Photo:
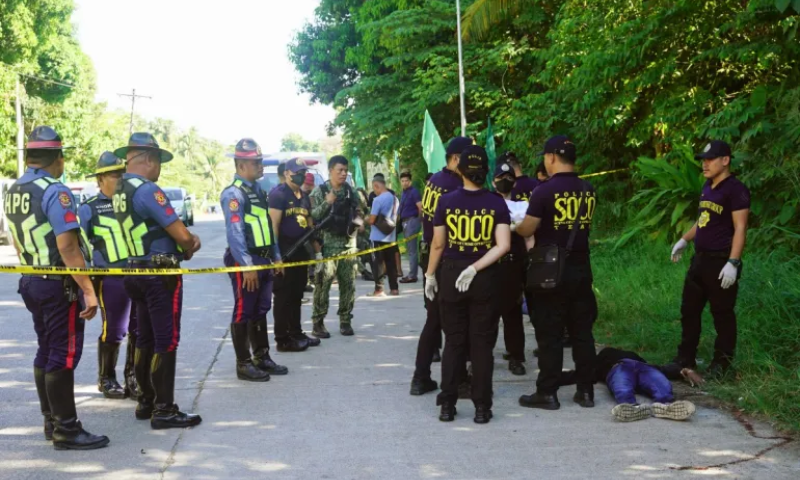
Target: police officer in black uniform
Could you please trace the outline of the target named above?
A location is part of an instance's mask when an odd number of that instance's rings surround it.
[[[127,145],[113,152],[118,158],[127,158],[127,172],[118,184],[112,201],[115,214],[122,228],[129,250],[128,266],[132,268],[179,268],[181,261],[190,259],[201,246],[200,239],[189,232],[176,214],[164,192],[155,182],[159,179],[162,164],[174,158],[171,153],[160,148],[154,137],[148,133],[133,133]],[[135,413],[137,419],[150,420],[152,429],[180,428],[196,426],[201,422],[201,416],[182,412],[174,401],[175,378],[182,312],[183,292],[182,276],[145,276],[125,277],[125,288],[137,309],[138,331],[134,368],[138,389],[138,403]]]
[[[74,393],[74,371],[80,361],[84,338],[84,321],[95,316],[99,304],[90,278],[80,275],[36,275],[26,274],[20,279],[19,290],[27,309],[31,312],[38,342],[38,348],[34,361],[34,377],[44,423],[44,438],[52,440],[55,449],[87,450],[108,446],[109,438],[86,432],[77,417]],[[21,265],[85,268],[87,255],[81,244],[76,202],[69,189],[58,180],[64,173],[63,141],[51,127],[41,126],[33,129],[28,139],[26,154],[27,171],[10,187],[5,197],[5,211]]]
[[[521,396],[519,404],[526,407],[556,410],[561,407],[556,395],[559,385],[563,361],[562,337],[565,324],[573,343],[577,390],[573,400],[583,407],[593,407],[596,356],[592,327],[597,315],[597,307],[592,285],[593,280],[589,254],[589,234],[596,203],[595,193],[591,184],[580,179],[575,171],[576,153],[575,145],[565,136],[554,136],[546,142],[543,154],[545,167],[551,179],[534,189],[525,219],[515,232],[525,237],[535,234],[536,246],[533,250],[557,246],[566,259],[561,283],[553,289],[544,289],[530,284],[526,287],[532,295],[531,309],[539,351],[538,360],[540,372],[537,381],[537,393]]]

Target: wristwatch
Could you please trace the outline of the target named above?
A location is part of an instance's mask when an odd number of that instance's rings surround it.
[[[728,260],[728,263],[732,264],[734,267],[738,268],[740,267],[742,263],[741,260],[732,258]]]

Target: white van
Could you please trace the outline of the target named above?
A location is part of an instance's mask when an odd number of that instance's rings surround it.
[[[100,192],[99,188],[95,182],[69,182],[65,185],[70,189],[77,204],[80,205]]]
[[[170,201],[170,203],[174,210],[176,215],[182,220],[185,225],[189,226],[193,226],[193,205],[191,197],[184,188],[178,187],[167,187],[162,189]]]

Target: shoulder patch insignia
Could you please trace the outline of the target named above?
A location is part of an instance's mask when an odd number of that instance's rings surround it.
[[[69,196],[66,192],[60,192],[59,195],[59,201],[61,205],[65,208],[70,206],[71,202],[71,200]]]
[[[233,212],[233,211],[237,211],[239,208],[239,203],[237,199],[232,199],[229,203],[229,210]]]
[[[163,192],[159,191],[154,192],[154,197],[157,203],[161,206],[165,206],[167,202],[167,200]]]

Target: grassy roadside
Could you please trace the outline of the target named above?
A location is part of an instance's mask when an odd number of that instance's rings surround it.
[[[736,362],[737,378],[735,382],[710,385],[708,389],[712,394],[749,412],[765,414],[780,427],[800,432],[800,257],[784,252],[757,253],[751,251],[745,255],[745,262],[737,309],[739,331]],[[602,243],[592,248],[593,265],[600,315],[595,328],[597,342],[633,350],[654,363],[666,361],[673,357],[680,337],[680,303],[683,279],[689,264],[689,252],[677,266],[669,261],[670,246],[659,242],[641,242],[614,251],[611,243]],[[703,321],[703,333],[698,357],[708,366],[713,355],[713,321],[707,308]]]

